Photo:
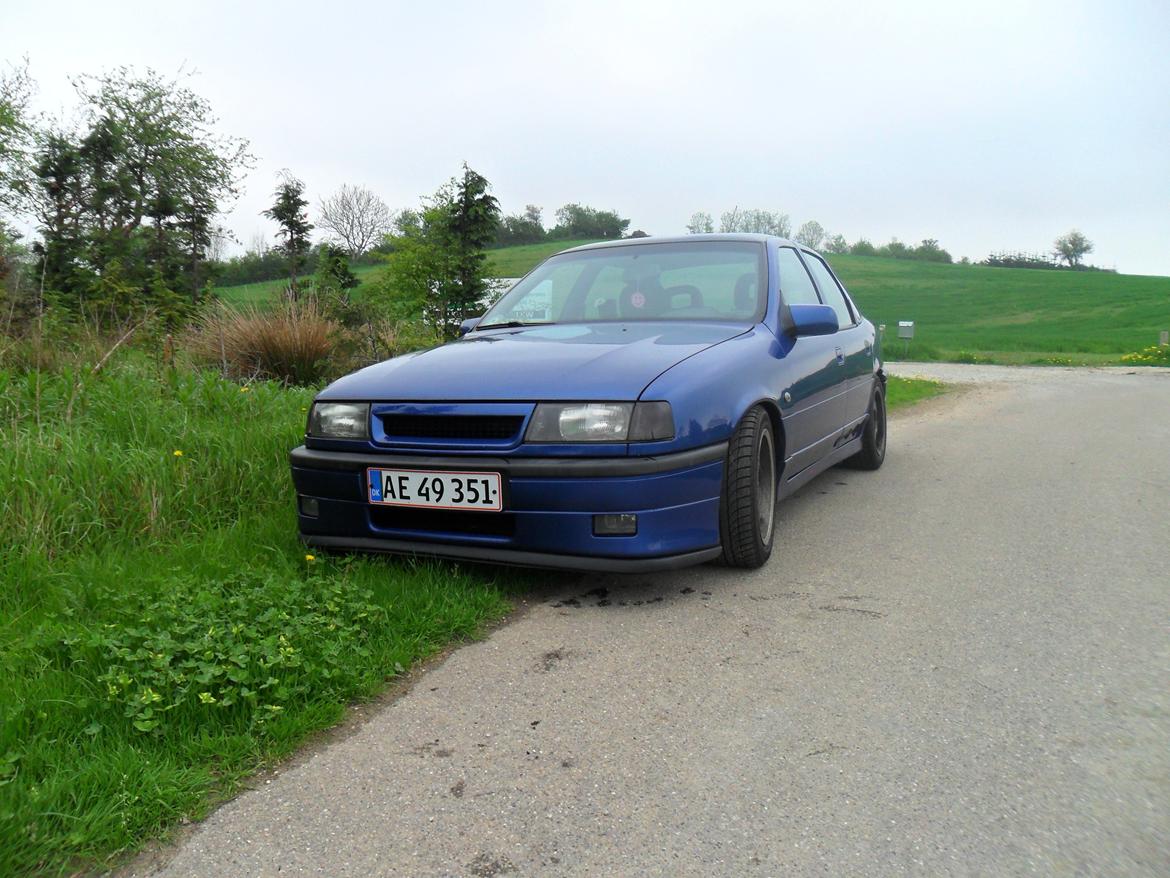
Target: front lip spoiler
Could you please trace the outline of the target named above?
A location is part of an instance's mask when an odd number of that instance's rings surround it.
[[[693,449],[655,456],[615,458],[490,457],[413,455],[324,451],[298,446],[289,453],[292,467],[354,471],[369,467],[444,470],[473,470],[482,469],[499,472],[513,477],[576,478],[638,476],[675,471],[724,460],[729,444],[725,441]]]
[[[669,556],[642,558],[620,558],[555,554],[489,547],[467,546],[362,537],[346,537],[315,535],[302,535],[302,541],[309,546],[342,551],[349,550],[438,557],[448,559],[526,567],[622,573],[643,573],[672,570],[705,563],[719,557],[722,551],[720,546]]]

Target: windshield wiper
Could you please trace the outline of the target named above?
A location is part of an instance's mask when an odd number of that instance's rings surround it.
[[[512,328],[534,326],[552,325],[553,321],[520,321],[515,320],[509,321],[477,325],[474,330],[480,330],[494,328]]]

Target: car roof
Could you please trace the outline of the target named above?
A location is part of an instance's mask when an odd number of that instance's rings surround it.
[[[711,234],[690,234],[675,236],[659,237],[651,236],[603,241],[569,248],[559,253],[568,253],[589,250],[645,244],[690,243],[706,241],[727,242],[743,242],[764,243],[771,241],[790,246],[800,246],[787,239],[767,234],[737,233],[715,233]]]

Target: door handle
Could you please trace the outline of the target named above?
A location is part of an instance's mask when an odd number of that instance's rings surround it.
[[[835,348],[836,357],[838,364],[843,365],[845,364],[845,357],[841,347]]]

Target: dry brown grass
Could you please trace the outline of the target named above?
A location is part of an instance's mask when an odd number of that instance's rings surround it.
[[[281,304],[278,308],[261,310],[251,306],[230,306],[222,303],[204,313],[193,330],[187,335],[185,346],[192,356],[202,364],[219,368],[226,376],[243,381],[269,379],[300,385],[316,383],[329,375],[337,367],[332,361],[335,343],[340,334],[341,326],[326,316],[314,300]]]

